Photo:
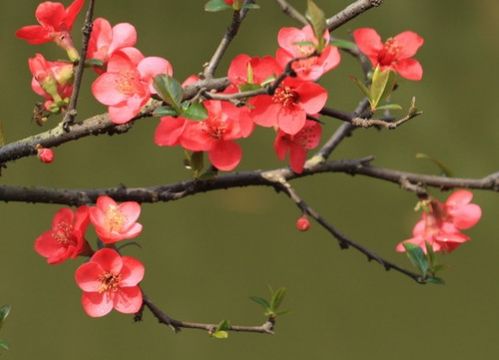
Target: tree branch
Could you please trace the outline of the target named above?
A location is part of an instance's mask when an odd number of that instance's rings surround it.
[[[177,320],[172,318],[163,311],[157,306],[144,294],[143,299],[143,303],[150,311],[159,322],[170,327],[173,331],[177,332],[184,328],[189,329],[194,329],[207,331],[211,335],[216,331],[218,326],[217,324],[189,322]],[[230,325],[224,331],[270,334],[274,334],[275,319],[268,319],[265,323],[259,326],[252,326]],[[141,313],[137,318],[141,319]]]
[[[327,25],[330,32],[334,30],[366,11],[374,7],[382,6],[383,0],[358,0],[353,3],[349,5],[344,9],[340,12],[328,19],[327,20]]]
[[[307,25],[309,23],[308,22],[304,16],[287,2],[286,0],[276,0],[276,2],[284,13],[295,20],[299,22],[303,25]]]
[[[85,60],[87,55],[88,45],[92,30],[92,22],[95,2],[94,0],[90,0],[84,23],[82,30],[82,45],[80,53],[80,58],[76,68],[74,86],[68,108],[63,120],[63,127],[66,132],[69,131],[69,127],[74,123],[77,112],[76,108],[85,68]]]
[[[241,10],[233,12],[232,22],[227,29],[221,41],[212,57],[206,66],[203,73],[205,79],[209,79],[213,78],[215,72],[222,58],[230,44],[237,34],[239,30],[240,26],[242,22],[246,16],[249,10],[247,9],[243,9]],[[247,0],[243,3],[245,4],[253,1]]]

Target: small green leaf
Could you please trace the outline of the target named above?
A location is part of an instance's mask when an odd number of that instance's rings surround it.
[[[99,67],[103,68],[104,66],[104,62],[102,60],[96,59],[87,59],[85,62],[85,66],[95,67]]]
[[[190,161],[190,167],[194,174],[194,177],[197,178],[200,176],[204,166],[204,152],[194,152],[191,154]]]
[[[188,119],[195,120],[204,120],[208,117],[208,113],[206,109],[202,103],[194,102],[182,113],[182,116]]]
[[[224,330],[230,330],[231,326],[229,321],[227,320],[222,320],[217,326],[217,331]]]
[[[308,4],[307,8],[306,15],[305,14],[307,20],[310,24],[318,41],[317,49],[319,52],[323,49],[325,45],[325,41],[323,35],[326,30],[327,26],[326,18],[324,13],[322,9],[317,6],[313,0],[308,0]]]
[[[252,10],[260,9],[260,6],[257,4],[251,3],[247,3],[249,4],[243,5],[242,9],[254,9]]]
[[[297,41],[299,42],[295,42],[292,44],[300,47],[304,47],[308,46],[315,47],[315,43],[311,41]]]
[[[250,299],[256,303],[262,306],[263,308],[268,309],[271,307],[268,301],[265,299],[261,297],[255,296],[250,296]]]
[[[418,268],[423,276],[426,277],[429,269],[429,264],[427,259],[422,249],[418,246],[414,244],[405,242],[403,245],[406,250],[407,255],[412,264]]]
[[[183,96],[183,90],[180,83],[172,77],[164,74],[160,74],[154,78],[153,85],[158,94],[167,104],[171,105],[173,109],[177,111],[177,113],[181,113],[182,109],[181,107],[181,103]]]
[[[445,282],[442,278],[436,277],[429,277],[424,280],[428,283],[440,285],[444,285],[445,283]]]
[[[390,70],[383,70],[378,66],[374,71],[372,78],[372,83],[371,83],[369,100],[373,111],[376,110],[378,105],[380,101],[388,97],[391,93],[393,89],[394,81],[394,77]]]
[[[154,117],[173,116],[177,116],[178,114],[176,110],[169,106],[162,106],[157,108],[153,111],[153,115]]]
[[[272,294],[270,305],[271,304],[270,308],[275,312],[280,306],[282,302],[283,301],[287,290],[285,290],[287,289],[283,287],[278,289]]]
[[[7,318],[10,313],[11,310],[11,306],[9,305],[5,305],[1,307],[0,308],[0,322],[2,322]]]
[[[257,90],[262,88],[263,87],[257,84],[256,84],[247,83],[240,86],[239,87],[240,91],[243,92],[252,91]]]
[[[365,96],[369,99],[370,99],[371,95],[370,91],[367,87],[362,81],[357,78],[353,76],[350,77],[359,88]]]
[[[216,12],[233,8],[227,4],[226,4],[224,0],[209,0],[205,5],[204,10],[208,12]]]
[[[416,159],[425,159],[430,161],[437,166],[442,173],[443,174],[448,177],[452,177],[453,173],[450,169],[450,168],[446,166],[443,162],[428,155],[423,153],[417,153],[416,155]]]
[[[211,334],[211,336],[217,339],[227,339],[229,337],[229,333],[226,331],[215,331],[215,332]]]
[[[379,106],[375,109],[379,111],[384,110],[400,110],[404,109],[398,104],[384,104],[386,105]]]
[[[357,50],[357,46],[354,42],[346,40],[340,39],[334,39],[330,41],[331,45],[335,46],[341,49],[350,50]]]
[[[5,341],[1,340],[0,341],[0,348],[1,348],[5,350],[9,350],[9,346],[8,345]]]

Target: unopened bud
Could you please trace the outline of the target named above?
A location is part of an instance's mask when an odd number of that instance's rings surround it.
[[[296,222],[296,226],[297,230],[304,232],[307,231],[310,227],[310,222],[308,218],[304,215],[299,218],[298,218]]]
[[[48,164],[53,162],[54,158],[54,153],[52,149],[40,147],[37,150],[37,155],[41,162],[46,163]]]

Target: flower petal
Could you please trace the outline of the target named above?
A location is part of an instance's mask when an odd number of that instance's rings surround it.
[[[101,103],[107,106],[113,106],[125,102],[128,96],[120,91],[118,85],[121,79],[121,75],[114,73],[110,73],[108,72],[101,75],[93,82],[91,90],[95,98]]]
[[[242,150],[240,146],[236,143],[232,141],[217,141],[209,152],[209,159],[213,166],[222,171],[230,171],[234,169],[238,165],[241,160],[242,156]]]
[[[26,40],[30,45],[36,45],[46,43],[52,40],[49,31],[45,28],[39,25],[31,25],[29,26],[25,26],[16,31],[15,35],[19,38]]]
[[[290,166],[293,172],[297,173],[299,174],[303,172],[304,165],[306,160],[307,152],[303,147],[297,144],[291,144],[290,147]]]
[[[63,28],[65,17],[66,19],[66,12],[62,3],[56,2],[47,1],[40,4],[37,8],[35,12],[35,16],[40,24],[45,27],[51,28],[55,31],[68,30]]]
[[[142,305],[143,301],[142,293],[138,286],[132,287],[125,287],[116,292],[113,301],[114,309],[122,313],[129,314],[137,313],[140,309]]]
[[[424,39],[416,33],[411,31],[406,31],[397,35],[393,38],[396,43],[399,47],[398,58],[400,59],[409,58],[415,55],[417,51],[424,43]]]
[[[99,278],[105,273],[101,266],[96,262],[91,261],[85,263],[78,267],[75,273],[75,280],[77,284],[83,291],[90,292],[98,292],[102,284]]]
[[[119,286],[122,287],[129,287],[136,286],[143,279],[145,270],[144,265],[139,261],[134,258],[126,256],[122,256],[123,263],[123,267],[121,273],[122,277]]]
[[[73,25],[76,18],[80,12],[83,6],[85,1],[83,0],[75,0],[72,4],[68,6],[65,12],[66,14],[65,19],[65,23],[67,27],[67,30],[71,30]]]
[[[160,122],[156,128],[154,137],[154,141],[156,145],[161,146],[173,146],[178,144],[187,124],[187,120],[183,118],[179,117],[162,117]]]
[[[371,59],[371,61],[376,58],[378,54],[383,48],[383,44],[380,35],[374,29],[370,28],[361,28],[353,31],[353,36],[356,43],[359,48],[359,50]]]
[[[393,64],[394,69],[398,72],[400,76],[409,80],[417,81],[422,79],[423,74],[423,70],[421,64],[417,60],[413,59],[404,59]]]
[[[112,28],[112,40],[109,47],[109,53],[111,54],[115,51],[119,49],[128,47],[132,47],[136,44],[137,40],[137,34],[136,30],[134,26],[128,23],[119,23]]]
[[[113,302],[109,296],[107,292],[102,293],[94,292],[84,292],[81,299],[83,308],[87,315],[91,317],[101,317],[107,315],[113,308]]]
[[[113,249],[107,248],[103,248],[94,253],[89,262],[94,262],[99,265],[106,272],[110,272],[116,274],[120,273],[123,266],[123,262],[121,257],[117,251]]]

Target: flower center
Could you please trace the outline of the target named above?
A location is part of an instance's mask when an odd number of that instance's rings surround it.
[[[380,64],[384,66],[388,66],[397,61],[398,55],[400,51],[400,46],[393,38],[389,38],[385,43],[383,48],[378,55],[378,60]]]
[[[126,95],[131,96],[131,95],[141,93],[140,80],[135,72],[127,71],[120,74],[119,80],[117,82],[117,87],[118,91]]]
[[[100,275],[99,278],[100,284],[101,282],[98,292],[101,293],[110,291],[112,292],[116,292],[119,288],[119,284],[121,280],[121,274],[116,274],[109,272],[107,272]]]
[[[106,222],[108,229],[112,232],[121,230],[123,226],[126,221],[126,216],[122,213],[120,211],[118,207],[116,206],[111,206],[107,209],[106,214]]]
[[[284,107],[290,107],[299,101],[299,96],[297,92],[292,90],[290,87],[284,86],[285,87],[281,87],[277,88],[273,96],[273,102],[281,104]]]
[[[53,237],[57,242],[58,243],[62,245],[74,245],[75,241],[72,235],[73,227],[72,225],[65,222],[59,222],[53,231],[52,235]]]
[[[217,117],[214,117],[204,122],[204,131],[211,137],[217,140],[223,140],[225,134],[228,128],[228,126],[227,122]]]

